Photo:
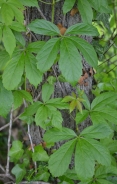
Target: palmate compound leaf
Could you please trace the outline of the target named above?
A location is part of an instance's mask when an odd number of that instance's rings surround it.
[[[59,150],[58,150],[53,154],[50,156],[49,163],[49,169],[52,175],[56,177],[59,176],[63,175],[66,171],[67,170],[70,163],[73,152],[75,148],[76,140],[76,139],[72,140],[71,140],[60,147]]]
[[[10,59],[10,57],[8,53],[7,54],[6,50],[2,50],[4,51],[0,51],[0,70],[4,70],[3,69],[6,64]]]
[[[103,107],[108,105],[109,104],[113,103],[117,98],[117,93],[115,92],[106,92],[104,93],[103,93],[96,97],[93,101],[91,105],[91,109],[95,109],[99,107]]]
[[[82,110],[82,113],[78,112],[76,115],[76,116],[75,120],[77,124],[81,123],[82,122],[88,117],[89,113],[90,112],[86,110]]]
[[[103,139],[110,136],[113,132],[109,125],[104,123],[102,124],[98,124],[90,126],[86,128],[82,131],[80,135],[85,137],[99,139]]]
[[[38,53],[36,58],[37,58],[38,61],[37,66],[40,71],[43,72],[47,71],[54,63],[54,62],[57,57],[58,51],[59,51],[60,43],[60,39],[58,38],[53,38],[48,41],[46,43]]]
[[[12,58],[11,60],[5,69],[2,78],[3,76],[3,84],[6,89],[11,90],[12,90],[17,87],[21,80],[22,75],[24,70],[24,54],[15,54]]]
[[[37,64],[36,66],[37,62],[37,61],[34,55],[30,53],[27,52],[25,55],[25,59],[24,57],[25,63],[25,68],[26,76],[31,84],[33,84],[36,88],[37,86],[42,80],[42,74],[37,68]]]
[[[17,140],[18,141],[13,141],[12,147],[10,148],[9,155],[12,159],[17,159],[18,160],[22,157],[24,150],[22,149],[23,145],[22,142],[21,142]]]
[[[84,181],[90,179],[94,174],[95,159],[99,164],[103,165],[108,166],[111,164],[111,157],[109,151],[99,142],[95,140],[88,138],[79,138],[76,146],[75,157],[75,169],[77,173],[79,179],[84,180]]]
[[[93,13],[90,3],[86,0],[78,0],[78,9],[81,15],[81,18],[84,23],[86,23],[91,24],[92,22],[93,17]]]
[[[60,50],[60,54],[59,67],[62,73],[62,74],[68,82],[73,83],[77,83],[79,79],[81,76],[82,72],[82,68],[81,57],[77,49],[71,40],[67,38],[64,38],[61,42]]]
[[[69,109],[69,105],[66,103],[62,102],[62,98],[54,98],[53,100],[53,98],[49,100],[46,102],[46,104],[54,107],[58,109]]]
[[[95,68],[96,68],[98,63],[98,59],[95,51],[92,45],[87,42],[86,41],[82,39],[77,37],[72,37],[73,36],[69,37],[69,38],[75,46],[79,49],[83,56],[90,66],[94,67]]]
[[[11,56],[16,46],[16,42],[15,37],[13,33],[9,27],[8,26],[4,26],[3,31],[3,39],[2,39],[4,46],[6,50],[9,54]]]
[[[4,22],[6,25],[10,25],[12,22],[14,17],[14,13],[12,9],[11,8],[8,3],[3,3],[1,7],[1,12],[3,24]]]
[[[62,123],[63,119],[61,113],[59,111],[55,111],[52,115],[51,120],[51,124],[52,126],[57,128],[61,130],[62,128]]]
[[[32,153],[32,157],[33,161],[48,161],[49,159],[49,157],[44,149],[44,148],[40,145],[34,147],[34,152]]]
[[[22,0],[18,0],[25,6],[32,7],[39,7],[38,2],[37,0],[24,0],[26,1]]]
[[[63,13],[65,14],[69,11],[71,10],[75,3],[75,0],[70,1],[72,0],[65,0],[63,7]]]
[[[79,23],[74,25],[73,25],[68,28],[65,33],[65,35],[70,35],[68,34],[75,35],[85,35],[94,36],[98,36],[99,34],[97,30],[94,26],[84,23]]]
[[[60,35],[60,32],[57,26],[50,22],[46,20],[42,19],[37,19],[33,21],[28,25],[28,28],[32,31],[37,34],[44,35],[53,36]]]
[[[12,106],[13,102],[13,96],[11,91],[7,91],[3,86],[1,79],[0,81],[0,116],[1,116],[5,117],[9,112]]]
[[[28,51],[34,53],[38,53],[45,44],[45,42],[43,41],[37,41],[35,42],[29,43],[27,49]]]
[[[44,135],[44,140],[47,142],[56,142],[64,140],[67,140],[77,137],[77,136],[74,131],[68,128],[63,127],[61,130],[61,131],[56,128],[53,128],[47,131]]]

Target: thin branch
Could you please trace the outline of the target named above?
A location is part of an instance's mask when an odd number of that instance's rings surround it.
[[[15,181],[15,178],[13,177],[9,174],[0,174],[0,177],[6,178],[6,177],[14,181]]]
[[[36,98],[34,100],[35,102],[38,101],[39,97],[40,99],[41,91]]]
[[[0,169],[4,172],[5,172],[5,170],[1,164],[0,165]]]
[[[9,123],[1,127],[0,130],[1,131],[6,128],[10,125],[10,121]],[[15,122],[19,117],[18,115],[12,122]]]
[[[13,109],[11,109],[10,118],[9,132],[8,139],[8,143],[7,147],[8,145],[7,159],[6,172],[6,174],[9,174],[9,163],[10,159],[9,154],[11,143],[10,145],[11,137],[12,128],[13,116]]]
[[[43,19],[47,20],[40,8],[37,8],[38,11]]]

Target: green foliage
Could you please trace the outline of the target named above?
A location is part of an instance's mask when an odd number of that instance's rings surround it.
[[[115,16],[117,5],[111,0],[64,0],[62,10],[64,15],[71,20],[75,19],[80,13],[82,23],[77,23],[72,25],[67,28],[63,27],[59,29],[59,24],[55,25],[54,21],[55,5],[59,0],[53,0],[54,3],[34,0],[1,0],[0,5],[0,65],[0,116],[6,118],[13,112],[13,119],[18,110],[22,112],[17,116],[24,123],[23,125],[26,130],[28,125],[29,147],[24,144],[24,140],[17,140],[13,141],[9,153],[10,161],[15,163],[11,173],[15,176],[17,184],[24,180],[31,182],[39,180],[52,183],[56,177],[60,184],[73,184],[75,179],[79,184],[108,184],[117,183],[117,167],[116,163],[117,141],[117,82],[116,61],[117,49],[116,29],[117,25]],[[52,5],[52,20],[38,19],[32,21],[27,25],[25,25],[26,16],[24,12],[27,7],[34,7],[40,12],[40,2],[45,4],[45,6]],[[36,124],[41,132],[42,139],[38,145],[32,145],[29,128],[32,123]],[[69,127],[75,127],[74,130],[64,127],[62,123],[66,120],[63,113],[67,111],[74,124]],[[66,94],[62,88],[63,84],[69,85],[73,90],[72,94]],[[61,98],[53,92],[56,90],[56,85],[59,85],[60,90],[63,94]],[[89,93],[94,94],[93,99],[84,93],[86,88]],[[84,121],[87,120],[90,125],[84,129]],[[91,68],[85,67],[85,61],[89,64]],[[96,78],[93,81],[95,84],[92,91],[92,79]],[[91,83],[85,84],[88,77]],[[42,40],[38,40],[38,35],[41,36]],[[33,43],[30,38],[30,34],[33,38]],[[65,29],[64,34],[61,29]],[[17,139],[21,139],[20,134]],[[38,96],[35,95],[38,90]],[[10,115],[10,122],[12,117]]]

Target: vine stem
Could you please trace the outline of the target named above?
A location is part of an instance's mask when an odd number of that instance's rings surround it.
[[[9,173],[9,165],[10,159],[9,154],[11,143],[10,145],[11,137],[12,128],[13,116],[13,109],[12,107],[10,114],[10,119],[9,132],[8,139],[8,143],[7,147],[8,145],[7,159],[6,171],[6,175],[10,174]]]

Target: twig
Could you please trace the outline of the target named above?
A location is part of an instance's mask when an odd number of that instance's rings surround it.
[[[28,123],[28,134],[31,146],[32,152],[34,153],[33,143],[32,140],[30,132],[30,125]],[[37,164],[38,163],[34,162],[35,168],[35,173],[37,173]],[[24,106],[27,107],[26,101],[24,100],[23,99],[24,103]]]
[[[34,153],[35,152],[34,149],[32,140],[30,132],[30,125],[28,123],[28,134],[31,145],[32,152]],[[35,173],[37,173],[37,164],[38,163],[34,162],[35,168]]]
[[[9,132],[8,139],[8,143],[7,147],[8,145],[7,159],[6,172],[6,174],[9,174],[9,160],[10,162],[9,152],[11,144],[10,145],[11,137],[12,128],[13,116],[13,109],[11,109],[10,118]]]
[[[9,174],[0,174],[0,177],[6,178],[6,177],[14,181],[15,181],[15,178],[13,177]]]
[[[0,167],[3,172],[5,172],[5,170],[1,164],[0,163]]]
[[[9,123],[1,127],[0,130],[1,131],[6,128],[10,125],[10,121]],[[18,115],[12,122],[15,122],[19,117]]]
[[[41,91],[36,98],[34,100],[35,102],[38,101],[39,98],[41,94]]]
[[[39,12],[43,19],[47,20],[40,8],[37,8],[38,12]]]

